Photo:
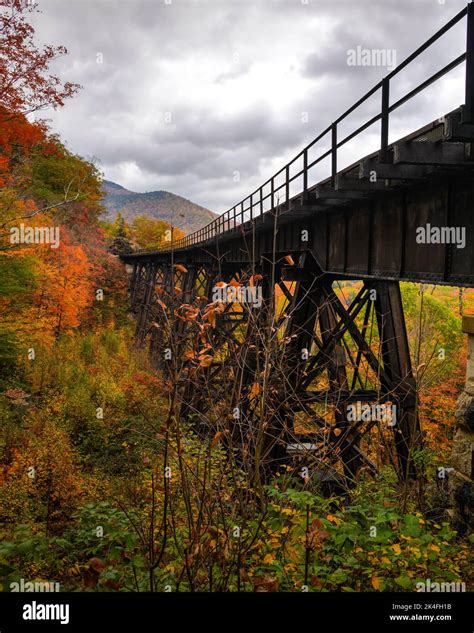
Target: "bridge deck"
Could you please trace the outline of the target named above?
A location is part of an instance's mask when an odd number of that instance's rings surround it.
[[[473,167],[474,109],[474,4],[469,4],[400,65],[359,100],[262,186],[210,224],[173,245],[155,252],[142,252],[121,256],[126,263],[167,262],[171,260],[200,263],[216,261],[223,263],[256,262],[273,253],[288,254],[310,251],[322,270],[338,277],[431,282],[472,287],[474,283],[474,218],[471,208],[474,191]],[[388,132],[391,113],[465,61],[465,105],[394,143],[388,144]],[[390,80],[465,17],[467,22],[466,52],[451,61],[396,102],[390,105]],[[339,149],[380,120],[381,135],[380,150],[341,170],[337,168]],[[343,139],[338,139],[338,125],[377,91],[381,92],[381,111]],[[310,187],[309,180],[325,158],[331,160],[331,176]],[[331,147],[312,160],[315,147],[329,139]],[[290,195],[296,184],[301,182],[301,191],[296,195]],[[436,229],[445,231],[444,239],[437,241]],[[423,230],[429,237],[422,242]]]

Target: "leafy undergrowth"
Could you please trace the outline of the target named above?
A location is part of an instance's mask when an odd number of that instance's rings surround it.
[[[398,485],[388,467],[375,479],[362,477],[350,498],[323,498],[290,472],[275,477],[259,495],[251,489],[244,474],[236,469],[219,440],[204,442],[170,413],[162,384],[147,364],[145,354],[132,346],[128,329],[115,330],[103,329],[86,336],[77,335],[60,339],[54,350],[42,350],[38,361],[23,375],[22,389],[2,398],[2,472],[0,572],[3,591],[10,591],[13,582],[59,582],[62,591],[415,591],[419,582],[470,583],[472,543],[458,538],[446,522],[435,522],[417,510],[413,500],[402,513]]]
[[[243,527],[239,530],[235,519],[219,526],[210,526],[191,537],[186,523],[177,515],[172,537],[167,541],[165,555],[154,570],[153,590],[161,591],[416,591],[418,583],[427,581],[470,584],[470,543],[459,540],[446,523],[440,524],[425,520],[418,511],[401,516],[395,505],[383,501],[387,493],[395,492],[384,479],[377,481],[377,495],[370,490],[375,485],[367,482],[358,489],[350,506],[336,500],[329,501],[308,492],[289,488],[283,493],[277,484],[268,487],[268,502],[263,513],[241,521]],[[110,500],[83,504],[73,515],[71,523],[62,534],[48,536],[36,526],[18,525],[0,547],[1,570],[4,588],[22,578],[60,582],[62,590],[97,590],[150,591],[150,543],[141,529],[150,521],[149,511],[119,507]],[[162,539],[156,539],[154,546],[160,548]]]

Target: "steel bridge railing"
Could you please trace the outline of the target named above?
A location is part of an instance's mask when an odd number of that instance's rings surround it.
[[[334,186],[338,165],[338,150],[376,122],[381,121],[380,140],[380,151],[383,158],[389,148],[389,134],[390,114],[465,61],[465,103],[463,107],[462,122],[468,124],[474,124],[474,2],[469,4],[347,110],[306,146],[290,161],[252,193],[209,224],[195,232],[171,244],[159,248],[159,252],[187,248],[217,237],[234,229],[248,221],[253,221],[264,215],[265,202],[270,204],[269,210],[274,209],[276,205],[290,204],[290,185],[294,181],[302,177],[303,187],[300,193],[305,197],[308,191],[308,176],[310,170],[327,158],[331,156],[331,179]],[[390,81],[464,18],[467,18],[466,35],[466,51],[461,54],[395,102],[390,105]],[[338,140],[338,125],[379,90],[381,90],[381,111],[342,139]],[[330,137],[330,148],[309,163],[309,151],[325,137]],[[303,168],[291,175],[291,168],[302,159]],[[277,184],[277,178],[284,180],[281,184]]]

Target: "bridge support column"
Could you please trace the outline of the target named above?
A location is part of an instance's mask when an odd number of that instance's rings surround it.
[[[150,309],[155,285],[155,281],[157,268],[156,264],[147,264],[146,277],[144,288],[143,297],[140,305],[135,336],[137,341],[142,344],[146,333],[148,316]]]
[[[144,294],[145,290],[146,272],[146,266],[140,263],[135,265],[134,274],[133,272],[131,283],[131,297],[130,306],[132,312],[136,313],[143,299]]]
[[[464,333],[468,334],[468,350],[465,388],[458,400],[456,412],[456,428],[451,459],[451,465],[453,470],[449,472],[449,487],[453,510],[452,515],[454,526],[462,536],[474,532],[474,316],[464,316],[462,324]]]
[[[149,352],[152,365],[156,368],[165,368],[164,357],[164,351],[168,344],[168,340],[169,323],[167,323],[169,316],[163,311],[169,309],[169,297],[168,293],[169,289],[169,264],[161,262],[157,265],[154,286],[147,315],[147,318],[150,322],[149,330],[150,334],[149,339]]]
[[[385,371],[387,378],[381,382],[388,397],[392,395],[398,408],[396,425],[394,426],[395,442],[401,479],[415,478],[416,474],[412,454],[415,449],[420,447],[421,435],[417,413],[416,386],[412,371],[409,347],[404,318],[399,282],[381,282],[374,284],[377,293],[376,306],[378,325]]]
[[[138,282],[140,273],[140,264],[134,262],[132,274],[130,278],[129,290],[130,298],[130,308],[132,311],[134,310],[135,298],[138,286]]]

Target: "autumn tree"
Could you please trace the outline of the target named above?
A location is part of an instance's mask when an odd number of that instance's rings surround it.
[[[134,218],[131,227],[132,239],[139,249],[152,250],[161,247],[166,244],[171,245],[171,237],[174,242],[185,236],[185,233],[180,229],[162,220],[147,217],[143,215],[139,215]]]
[[[0,187],[0,233],[5,231],[12,222],[30,219],[35,215],[78,199],[82,184],[81,173],[75,173],[58,195],[45,206],[40,206],[34,190],[35,177],[32,172],[33,160],[39,157],[50,157],[64,149],[56,138],[48,138],[46,124],[40,121],[31,122],[26,119],[27,114],[49,107],[56,108],[63,105],[65,100],[75,94],[81,86],[70,82],[64,82],[50,71],[51,62],[68,52],[65,47],[48,45],[41,47],[34,41],[35,31],[27,18],[38,9],[36,3],[22,0],[0,0]]]
[[[61,243],[58,249],[47,249],[38,263],[40,274],[35,300],[37,308],[36,315],[37,322],[43,326],[46,332],[53,332],[56,337],[69,328],[74,328],[80,325],[82,312],[92,304],[93,298],[93,289],[88,258],[83,248],[73,243],[65,228],[61,226]]]
[[[38,10],[35,2],[30,3],[23,0],[0,0],[0,104],[3,108],[2,120],[15,115],[30,113],[48,107],[56,108],[63,105],[65,100],[75,94],[81,86],[70,82],[62,82],[60,78],[50,73],[49,68],[52,61],[67,53],[67,49],[63,46],[44,45],[41,49],[34,41],[35,30],[27,20],[28,15]]]
[[[133,249],[131,242],[131,235],[130,228],[121,213],[118,213],[114,223],[104,223],[104,228],[107,236],[111,241],[109,248],[110,252],[116,255],[127,253],[130,253]]]

